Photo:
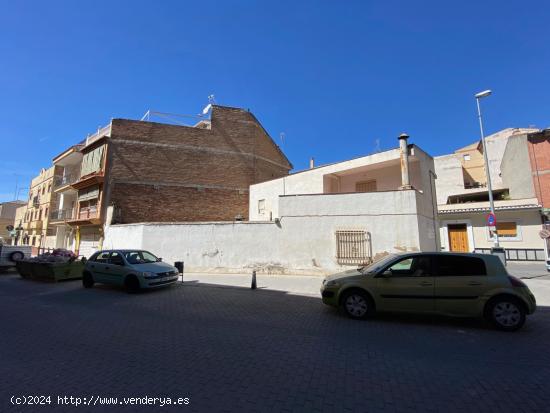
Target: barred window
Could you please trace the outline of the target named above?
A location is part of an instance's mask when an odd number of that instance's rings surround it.
[[[336,238],[336,256],[338,264],[351,265],[359,265],[366,264],[371,262],[371,257],[370,234],[365,230],[339,230],[335,232]]]

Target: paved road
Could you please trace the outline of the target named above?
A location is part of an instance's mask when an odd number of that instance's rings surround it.
[[[386,316],[364,322],[350,320],[323,306],[318,298],[275,291],[224,287],[188,282],[163,290],[134,295],[109,287],[81,288],[79,282],[52,284],[24,280],[15,275],[0,275],[0,412],[39,412],[193,411],[208,412],[231,411],[445,411],[547,411],[550,403],[550,308],[542,308],[530,318],[522,331],[512,334],[493,331],[481,322],[424,317]],[[176,407],[96,406],[57,406],[57,395],[86,398],[105,397],[188,397],[191,404]],[[52,406],[14,408],[9,401],[11,395],[52,395]]]

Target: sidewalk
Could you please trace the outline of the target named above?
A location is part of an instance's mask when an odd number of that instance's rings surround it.
[[[281,291],[285,291],[291,294],[314,296],[320,296],[320,286],[324,277],[318,276],[288,275],[269,275],[257,274],[257,288]],[[211,284],[227,286],[251,288],[252,274],[216,274],[194,273],[184,273],[184,282],[194,282],[204,284]]]

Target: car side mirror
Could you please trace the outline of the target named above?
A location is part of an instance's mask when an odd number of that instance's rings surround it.
[[[158,257],[157,260],[157,262],[162,262],[162,258],[160,257]]]
[[[377,275],[378,278],[386,278],[391,277],[393,273],[391,269],[386,269],[386,270],[382,272]]]

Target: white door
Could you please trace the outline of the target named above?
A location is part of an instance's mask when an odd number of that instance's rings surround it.
[[[99,234],[95,233],[82,233],[80,237],[80,242],[79,255],[84,256],[88,258],[94,253],[98,250],[99,244]]]

